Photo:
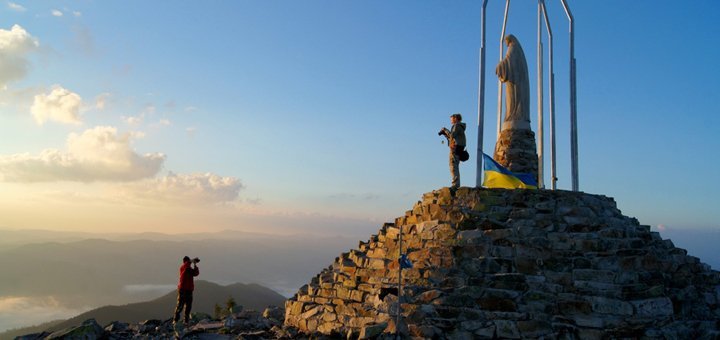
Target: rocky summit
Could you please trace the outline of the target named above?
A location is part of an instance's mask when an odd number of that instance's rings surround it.
[[[720,339],[720,274],[635,219],[623,215],[612,198],[578,192],[539,190],[518,190],[461,188],[453,195],[448,187],[422,195],[422,200],[393,223],[387,223],[366,242],[339,257],[285,303],[285,328],[295,328],[304,336],[322,335],[361,338],[389,337],[397,331],[404,337],[468,339],[486,338],[603,339]],[[402,269],[402,289],[398,291],[399,253],[407,254],[413,268]],[[395,324],[398,302],[401,308],[401,323]]]
[[[173,324],[172,319],[162,320],[153,319],[131,324],[115,321],[102,328],[95,319],[88,319],[80,325],[53,332],[44,332],[26,335],[15,338],[17,340],[55,340],[60,339],[97,340],[164,339],[193,339],[216,340],[245,339],[265,339],[294,338],[298,333],[292,333],[293,329],[285,330],[281,328],[283,315],[282,309],[272,306],[265,309],[262,313],[252,310],[243,310],[242,306],[233,307],[237,312],[230,313],[221,318],[215,318],[203,313],[193,313],[191,321],[187,325]]]

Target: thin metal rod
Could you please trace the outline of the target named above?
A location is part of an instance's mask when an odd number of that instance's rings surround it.
[[[577,115],[576,82],[576,62],[574,54],[574,19],[566,0],[561,0],[567,16],[569,20],[570,52],[570,109],[571,131],[571,158],[572,180],[572,191],[579,191],[578,155],[577,124]]]
[[[549,46],[548,50],[549,60],[548,64],[549,68],[549,91],[550,121],[551,167],[551,186],[552,190],[556,190],[557,179],[556,166],[556,147],[555,116],[554,80],[554,74],[553,67],[554,63],[553,58],[553,36],[551,27],[544,0],[541,0],[543,15],[544,15],[546,30],[548,34],[548,38]]]
[[[398,226],[399,230],[398,249],[399,249],[398,262],[398,294],[396,322],[396,338],[400,339],[401,310],[402,285],[402,263],[400,260],[402,256],[402,224]]]
[[[537,98],[538,122],[537,150],[538,162],[537,182],[539,190],[540,189],[544,188],[544,160],[543,156],[544,146],[544,138],[543,105],[543,57],[542,34],[542,6],[543,0],[538,0],[537,27]]]
[[[498,114],[497,127],[497,136],[499,140],[500,136],[503,117],[502,113],[503,107],[503,84],[501,80],[498,80],[498,109],[497,116]],[[504,52],[504,45],[503,45],[505,34],[510,2],[510,0],[506,0],[506,4],[505,8],[503,24],[500,40],[500,61],[502,61]]]
[[[485,13],[487,2],[487,0],[484,0],[481,8],[481,44],[479,54],[479,76],[478,99],[478,122],[477,127],[478,135],[476,155],[476,187],[482,187],[483,162],[483,158],[484,118],[485,83]]]

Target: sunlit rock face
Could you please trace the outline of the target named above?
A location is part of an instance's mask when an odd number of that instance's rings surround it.
[[[412,262],[412,268],[402,271],[402,320],[398,331],[409,336],[431,338],[551,338],[590,339],[613,338],[714,338],[718,336],[720,274],[634,219],[623,215],[611,198],[577,192],[536,190],[517,190],[461,188],[453,195],[446,187],[423,195],[422,200],[393,223],[386,224],[366,242],[339,257],[286,302],[285,326],[309,335],[318,333],[369,338],[395,332],[398,327],[395,321],[398,299],[398,273],[399,235],[402,234],[402,250]]]

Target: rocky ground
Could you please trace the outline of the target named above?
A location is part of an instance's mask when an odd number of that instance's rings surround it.
[[[162,320],[148,320],[135,324],[124,323],[115,321],[103,327],[93,319],[86,320],[82,325],[50,333],[46,332],[26,335],[15,339],[22,340],[49,339],[81,339],[85,340],[100,339],[116,340],[125,339],[270,339],[293,338],[298,334],[291,329],[283,329],[284,310],[277,307],[270,307],[261,313],[253,310],[242,310],[231,314],[219,320],[203,313],[193,313],[191,322],[186,326],[174,326],[172,319]]]
[[[319,333],[308,335],[299,333],[296,328],[283,326],[285,310],[277,307],[266,308],[262,313],[252,310],[243,310],[240,306],[241,311],[233,313],[221,319],[214,318],[204,313],[193,313],[191,322],[186,326],[174,326],[172,319],[162,320],[147,320],[134,324],[130,324],[116,321],[109,324],[104,327],[97,323],[95,319],[90,319],[77,326],[54,332],[45,332],[25,335],[15,339],[19,340],[81,339],[86,340],[104,339],[111,340],[136,339],[200,339],[204,340],[229,339],[328,339],[347,338],[341,334],[324,335]],[[384,335],[384,338],[394,338],[389,335]],[[372,338],[378,338],[377,334]]]

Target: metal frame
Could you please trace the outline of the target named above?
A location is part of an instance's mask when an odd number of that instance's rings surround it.
[[[549,76],[548,80],[549,84],[549,93],[550,119],[550,124],[551,128],[550,133],[550,140],[551,148],[550,152],[551,158],[551,189],[556,190],[557,181],[556,162],[556,147],[555,114],[554,80],[554,74],[553,67],[554,63],[553,58],[553,38],[552,31],[544,0],[538,0],[544,17],[546,29],[548,36],[549,48],[548,52],[549,62]],[[542,58],[541,53],[539,58]]]
[[[538,0],[538,121],[538,133],[539,137],[538,150],[538,184],[541,189],[544,185],[543,181],[544,173],[543,152],[544,148],[543,95],[542,79],[543,75],[541,20],[541,13],[544,19],[549,41],[549,82],[551,158],[551,189],[556,190],[557,175],[556,168],[556,144],[554,83],[553,60],[553,38],[548,15],[544,0]],[[574,54],[574,19],[566,0],[560,0],[568,18],[570,26],[569,38],[570,42],[570,85],[571,157],[572,191],[579,191],[578,147],[577,126],[576,68],[576,60]],[[487,0],[483,0],[481,11],[481,36],[478,107],[478,149],[476,183],[476,187],[482,187],[482,142],[484,130],[485,48],[485,15]],[[503,86],[502,82],[498,81],[498,111],[497,134],[500,137],[502,122]],[[502,60],[504,49],[503,43],[509,10],[510,0],[506,0],[502,31],[500,42],[500,60]]]
[[[481,41],[479,61],[480,65],[479,70],[478,106],[478,138],[476,157],[476,187],[480,187],[482,185],[483,165],[483,149],[484,127],[484,116],[485,84],[484,80],[485,76],[485,13],[487,2],[489,0],[483,0],[481,11]]]
[[[497,125],[497,137],[499,138],[501,133],[501,129],[503,118],[503,110],[502,106],[503,102],[503,85],[502,81],[498,80],[498,105],[497,114],[498,118]],[[504,48],[503,42],[504,40],[509,10],[510,0],[506,0],[506,4],[504,13],[504,17],[501,35],[500,40],[500,51],[499,60],[503,60]]]
[[[537,27],[537,99],[538,118],[537,122],[538,126],[537,147],[538,164],[537,183],[539,189],[544,188],[544,159],[543,155],[544,147],[544,135],[543,92],[543,63],[542,26],[543,0],[538,0]]]
[[[574,55],[574,19],[566,0],[561,0],[569,21],[570,57],[570,109],[571,131],[571,158],[572,180],[572,191],[579,191],[578,147],[577,128],[577,111],[576,88],[576,61]]]

